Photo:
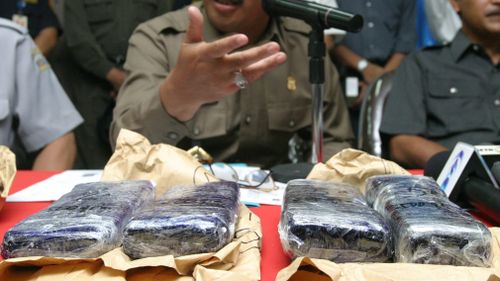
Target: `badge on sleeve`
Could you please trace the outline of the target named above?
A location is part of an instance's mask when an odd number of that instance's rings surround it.
[[[23,28],[28,28],[28,17],[26,15],[18,14],[14,14],[12,17],[12,21],[19,25],[25,27]]]
[[[36,47],[32,49],[32,56],[33,60],[41,72],[42,71],[43,71],[50,68],[50,66],[46,59],[37,47]]]

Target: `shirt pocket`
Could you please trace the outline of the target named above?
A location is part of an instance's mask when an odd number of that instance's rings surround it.
[[[489,111],[485,99],[484,89],[479,81],[474,80],[433,77],[429,81],[429,98],[427,105],[430,114],[429,119],[430,134],[435,136],[485,128],[490,128],[489,116]],[[442,128],[438,130],[433,130],[433,128],[438,128]]]
[[[226,115],[227,109],[226,105],[224,101],[220,101],[212,103],[203,105],[198,111],[195,117],[191,120],[187,122],[186,127],[188,128],[189,132],[188,136],[192,139],[206,139],[226,135],[227,131],[227,117]]]
[[[299,88],[295,91],[284,91],[286,96],[282,96],[267,105],[267,110],[269,121],[269,129],[272,130],[292,133],[296,131],[312,125],[312,121],[313,99],[311,90],[306,87]],[[325,93],[323,99],[323,110],[330,105],[332,96]]]
[[[312,105],[303,104],[301,105],[296,105],[288,107],[269,107],[267,108],[269,119],[269,129],[271,130],[291,133],[311,125],[312,123]]]
[[[113,9],[112,0],[84,0],[84,9],[85,9],[88,21],[92,25],[97,25],[106,22],[111,21],[113,17]]]
[[[157,16],[158,7],[158,3],[157,0],[135,0],[134,3],[134,8],[136,12],[136,19],[138,24],[139,24],[152,18],[156,16]]]

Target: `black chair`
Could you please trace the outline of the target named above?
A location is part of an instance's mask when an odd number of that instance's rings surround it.
[[[358,139],[357,148],[373,155],[381,157],[385,156],[383,150],[382,140],[379,132],[385,100],[392,87],[392,82],[394,75],[394,70],[383,74],[367,87],[367,89],[361,105],[358,130]]]

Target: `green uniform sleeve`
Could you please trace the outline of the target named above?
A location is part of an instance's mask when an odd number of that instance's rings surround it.
[[[107,59],[105,53],[99,45],[90,27],[84,4],[84,0],[71,0],[69,1],[65,1],[64,6],[65,20],[64,25],[65,35],[67,39],[68,46],[71,52],[73,57],[80,66],[87,71],[105,80],[107,72],[115,65]]]

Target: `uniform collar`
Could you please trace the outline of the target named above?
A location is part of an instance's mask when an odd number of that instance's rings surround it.
[[[199,2],[194,4],[200,4],[198,5],[203,16],[204,21],[203,28],[204,41],[208,42],[212,42],[224,35],[219,31],[215,29],[215,28],[208,19],[208,17],[203,2]]]
[[[454,60],[457,61],[461,59],[468,51],[473,51],[474,47],[475,48],[481,47],[479,45],[472,43],[462,30],[459,30],[456,35],[451,44],[451,53],[453,57]]]
[[[310,28],[302,22],[294,19],[279,17],[271,17],[270,24],[264,33],[259,39],[255,45],[260,45],[267,42],[271,41],[275,41],[283,48],[287,47],[286,40],[285,31],[291,31],[300,32],[306,34],[310,33]],[[225,35],[216,29],[209,21],[202,1],[194,5],[199,5],[199,6],[205,21],[204,28],[203,32],[205,41],[211,42]],[[282,51],[287,52],[284,48]],[[245,47],[246,48],[252,45]]]

